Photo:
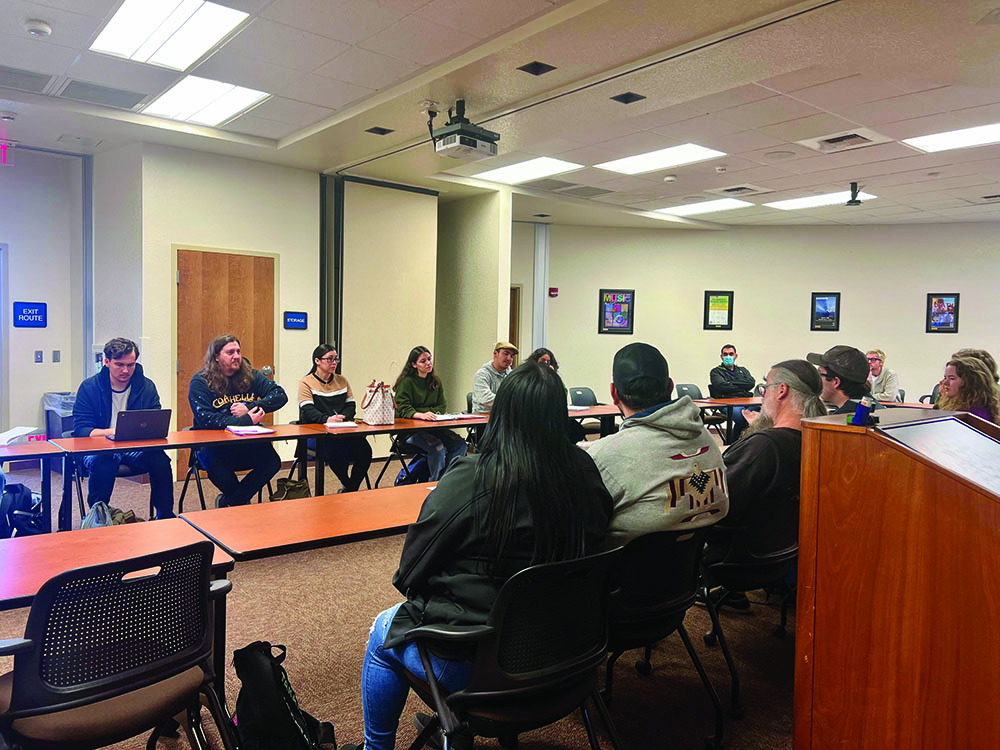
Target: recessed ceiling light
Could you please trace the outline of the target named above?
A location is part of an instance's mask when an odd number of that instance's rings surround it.
[[[725,153],[694,144],[689,143],[594,165],[598,168],[628,175],[638,174],[702,161],[727,155]]]
[[[474,178],[509,184],[516,184],[581,169],[584,165],[547,157],[540,157],[530,160],[476,174]]]
[[[926,152],[933,152],[986,145],[1000,142],[1000,124],[991,124],[983,126],[975,127],[905,139],[901,142]]]
[[[394,130],[378,126],[374,126],[365,130],[365,132],[381,136],[394,132]]]
[[[839,204],[845,204],[853,197],[850,191],[832,193],[766,203],[765,206],[782,210],[794,210]],[[874,200],[877,196],[861,192],[855,197],[862,200]]]
[[[796,156],[796,152],[785,150],[776,150],[764,154],[764,158],[775,160],[790,158]]]
[[[629,104],[646,99],[646,96],[633,92],[629,91],[609,98],[612,100],[624,104]]]
[[[161,2],[150,2],[146,0],[125,0],[89,48],[93,51],[182,71],[199,59],[248,17],[247,13],[203,0],[165,0]]]
[[[182,80],[162,94],[142,111],[147,114],[206,125],[215,126],[230,119],[270,96],[268,93],[196,76],[185,76]]]
[[[539,61],[533,61],[529,63],[518,67],[517,69],[535,76],[540,76],[557,69],[556,67]]]
[[[706,213],[731,210],[755,205],[754,203],[731,198],[727,198],[718,200],[706,201],[695,204],[680,206],[674,206],[655,210],[656,212],[678,216],[688,216]]]

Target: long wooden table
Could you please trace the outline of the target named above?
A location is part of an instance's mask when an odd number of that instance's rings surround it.
[[[22,460],[40,460],[41,464],[40,479],[41,483],[40,492],[42,499],[43,526],[46,532],[51,531],[51,459],[65,455],[63,449],[46,441],[32,441],[26,444],[0,446],[0,463],[9,461]]]
[[[727,420],[726,429],[726,437],[725,441],[727,445],[732,444],[732,435],[734,415],[734,408],[760,405],[763,400],[761,397],[742,397],[740,398],[733,398],[717,399],[713,398],[703,399],[693,399],[694,403],[702,410],[711,409],[725,409]]]
[[[205,536],[180,519],[166,520],[73,531],[56,535],[46,534],[0,539],[0,610],[9,610],[29,606],[42,585],[56,575],[71,569],[121,560],[176,548],[205,540]],[[224,681],[226,662],[226,597],[220,597],[215,604],[215,641],[213,658],[216,674],[216,688],[221,700],[225,702]],[[217,577],[234,570],[234,558],[216,545],[212,565],[213,574]]]
[[[182,513],[181,518],[225,550],[239,561],[243,561],[341,544],[400,533],[417,519],[422,504],[436,483],[427,483],[384,488],[365,491]]]
[[[601,429],[600,436],[604,437],[616,432],[615,418],[621,417],[621,412],[619,408],[612,404],[602,404],[581,409],[572,409],[567,412],[571,419],[576,419],[581,420],[589,418],[595,418],[599,420]]]

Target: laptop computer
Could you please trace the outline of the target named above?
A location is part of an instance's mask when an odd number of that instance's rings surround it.
[[[119,411],[114,434],[108,438],[117,441],[124,441],[165,438],[169,429],[171,409],[151,409],[147,410]]]

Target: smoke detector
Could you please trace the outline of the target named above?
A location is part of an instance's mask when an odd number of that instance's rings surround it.
[[[40,38],[49,37],[52,32],[51,24],[39,19],[30,19],[25,22],[24,27],[29,36]]]

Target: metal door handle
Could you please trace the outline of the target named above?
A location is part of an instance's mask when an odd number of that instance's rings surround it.
[[[264,365],[261,369],[262,374],[269,378],[273,375],[273,368],[269,365]]]

